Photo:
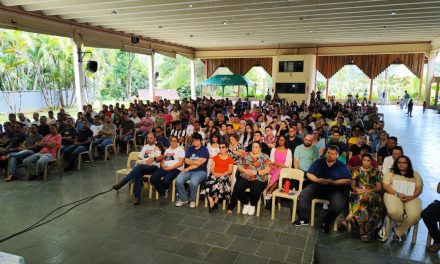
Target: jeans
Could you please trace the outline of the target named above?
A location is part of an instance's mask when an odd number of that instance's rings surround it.
[[[160,196],[164,196],[165,195],[165,191],[168,190],[169,186],[175,178],[179,175],[180,171],[179,169],[175,169],[167,171],[166,171],[161,168],[159,168],[151,175],[150,179],[151,183],[155,186],[156,191],[158,192]]]
[[[22,150],[22,151],[9,154],[9,174],[13,176],[17,175],[16,174],[17,167],[17,163],[30,156],[34,154],[35,154],[35,152],[31,150]]]
[[[98,138],[94,140],[92,144],[93,144],[93,147],[97,146],[97,149],[100,155],[102,155],[104,153],[105,149],[106,146],[111,145],[113,144],[113,140],[110,138]]]
[[[262,182],[257,180],[251,181],[245,179],[241,179],[241,180],[236,182],[234,186],[234,191],[235,195],[239,201],[240,200],[243,204],[247,204],[249,203],[253,206],[257,205],[260,199],[261,195],[265,188],[266,188],[267,184],[266,182]],[[246,188],[250,188],[250,193],[246,192]]]
[[[144,164],[140,164],[140,165],[135,166],[130,173],[121,180],[121,184],[124,185],[131,181],[132,179],[134,182],[134,196],[138,198],[141,196],[141,192],[143,184],[143,176],[145,175],[154,173],[158,168],[157,166],[153,166]]]
[[[298,208],[297,212],[300,219],[305,220],[309,220],[310,214],[311,205],[311,201],[316,198],[325,199],[330,201],[329,208],[326,214],[323,219],[323,223],[329,224],[343,211],[345,207],[348,203],[348,185],[347,189],[335,188],[331,186],[327,186],[316,183],[312,183],[304,188],[300,194],[298,198]]]
[[[116,137],[116,143],[121,149],[125,149],[127,145],[128,142],[132,139],[133,139],[133,135],[128,135],[126,136],[121,140],[118,135],[118,137]]]
[[[86,147],[82,145],[75,146],[77,145],[71,145],[67,147],[66,147],[63,152],[64,158],[65,161],[69,162],[70,166],[71,167],[72,167],[76,166],[78,158],[78,155],[83,152],[88,151],[87,147]]]
[[[423,220],[428,229],[429,233],[434,241],[435,244],[440,244],[440,231],[438,226],[438,222],[440,222],[440,201],[436,200],[423,210],[421,214]]]
[[[34,169],[36,175],[40,175],[43,171],[45,165],[50,161],[54,159],[52,155],[45,153],[46,154],[37,153],[28,157],[23,160],[23,164],[29,169]]]
[[[187,171],[189,172],[181,173],[179,174],[176,179],[176,186],[177,192],[181,201],[188,201],[188,194],[186,190],[185,189],[185,184],[188,180],[190,181],[189,186],[190,195],[189,199],[191,202],[195,202],[198,188],[199,185],[205,180],[207,176],[207,172],[205,171]]]

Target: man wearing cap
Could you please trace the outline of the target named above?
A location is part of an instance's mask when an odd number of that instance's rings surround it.
[[[198,187],[207,177],[207,162],[209,158],[209,153],[208,149],[204,146],[202,146],[202,136],[196,132],[192,136],[192,145],[185,153],[185,168],[181,170],[181,173],[177,176],[176,181],[177,194],[179,195],[179,199],[176,203],[176,206],[180,207],[190,202],[190,207],[195,209],[196,203],[196,199]],[[189,198],[187,192],[185,188],[185,183],[189,180]]]

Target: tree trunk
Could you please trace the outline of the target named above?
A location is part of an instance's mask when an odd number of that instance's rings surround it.
[[[128,67],[127,72],[126,89],[126,96],[129,101],[131,97],[131,93],[132,75],[132,66],[134,58],[134,56],[131,52],[128,57]]]

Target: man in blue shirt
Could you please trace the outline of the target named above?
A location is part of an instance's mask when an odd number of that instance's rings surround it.
[[[351,176],[349,171],[345,164],[338,160],[339,152],[339,148],[333,145],[328,148],[325,158],[319,159],[313,162],[307,173],[307,177],[312,183],[302,190],[298,198],[298,218],[293,224],[297,226],[304,225],[308,225],[309,221],[311,201],[316,198],[329,200],[330,203],[328,212],[324,217],[322,223],[322,231],[327,234],[330,230],[330,223],[341,213],[348,202],[348,189],[351,182]]]
[[[185,188],[185,183],[190,180],[189,187],[190,195],[189,200],[191,208],[195,208],[196,204],[196,199],[198,187],[207,177],[207,162],[209,158],[209,153],[208,149],[204,146],[202,146],[202,141],[203,139],[201,135],[196,132],[192,136],[192,144],[194,145],[187,149],[185,153],[185,168],[181,170],[181,173],[177,176],[176,181],[176,186],[177,192],[179,196],[179,200],[176,202],[176,206],[180,207],[188,203],[188,194]]]

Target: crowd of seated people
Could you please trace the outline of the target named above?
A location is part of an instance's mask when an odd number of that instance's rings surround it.
[[[357,225],[360,239],[365,242],[374,239],[377,228],[382,224],[386,212],[394,222],[393,239],[397,241],[404,240],[409,228],[421,219],[422,205],[418,197],[424,188],[422,178],[412,166],[410,158],[403,155],[403,148],[398,145],[398,140],[386,132],[384,122],[377,113],[376,105],[365,101],[361,104],[350,101],[344,104],[333,101],[327,102],[312,97],[309,105],[285,102],[278,100],[253,103],[240,99],[235,103],[227,99],[219,100],[204,97],[193,100],[146,102],[136,100],[127,107],[123,104],[103,105],[101,111],[96,112],[87,104],[75,119],[60,110],[55,120],[53,112],[47,117],[34,114],[32,122],[20,113],[18,121],[13,113],[4,125],[4,131],[0,136],[0,158],[2,167],[9,165],[9,173],[5,178],[7,182],[17,178],[17,167],[21,162],[34,171],[29,179],[40,178],[45,161],[56,158],[58,147],[63,157],[66,171],[75,167],[79,153],[86,151],[91,143],[96,149],[96,159],[101,157],[106,146],[116,144],[121,154],[133,144],[141,147],[137,166],[113,188],[117,190],[129,182],[134,182],[134,204],[140,204],[144,175],[151,175],[150,180],[161,197],[166,198],[174,180],[177,192],[176,206],[196,207],[197,196],[201,193],[207,197],[210,212],[215,212],[219,200],[227,200],[227,212],[232,213],[240,201],[243,207],[242,214],[254,215],[260,199],[272,200],[271,193],[277,188],[281,170],[288,168],[304,171],[305,181],[298,200],[297,218],[293,225],[309,225],[310,219],[311,201],[316,198],[329,200],[329,204],[321,223],[321,230],[326,233],[330,231],[330,225],[342,212],[347,211],[342,226]],[[411,182],[415,187],[412,193],[400,193],[395,182]],[[434,236],[434,245],[431,249],[438,251],[438,235]]]

